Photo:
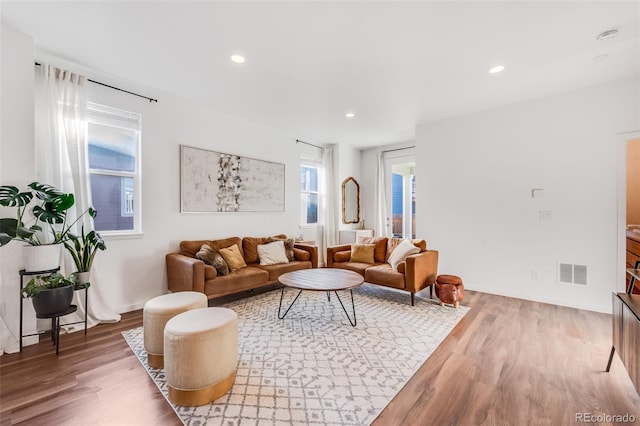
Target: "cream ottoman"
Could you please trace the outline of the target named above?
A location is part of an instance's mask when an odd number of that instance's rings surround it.
[[[164,327],[168,320],[179,314],[192,309],[205,308],[208,306],[208,300],[205,294],[198,292],[186,291],[188,292],[178,292],[159,296],[152,299],[145,303],[143,310],[144,346],[148,356],[148,365],[153,368],[159,369],[163,368],[164,337]]]
[[[167,322],[164,332],[165,375],[169,390],[169,398],[173,403],[183,406],[194,406],[206,404],[219,398],[231,389],[235,381],[238,358],[238,318],[235,312],[226,308],[214,307],[187,311],[176,316]]]

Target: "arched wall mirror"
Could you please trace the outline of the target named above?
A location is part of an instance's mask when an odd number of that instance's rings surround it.
[[[342,182],[342,220],[343,224],[360,223],[360,192],[359,185],[353,177],[349,177]]]

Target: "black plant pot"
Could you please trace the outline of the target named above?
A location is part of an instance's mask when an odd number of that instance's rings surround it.
[[[42,290],[37,297],[33,297],[32,301],[37,317],[47,317],[57,313],[61,313],[68,309],[73,298],[73,285],[68,285],[68,286],[51,289]]]

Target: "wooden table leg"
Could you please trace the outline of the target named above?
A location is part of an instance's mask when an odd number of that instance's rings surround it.
[[[615,351],[615,347],[613,345],[611,349],[610,355],[606,369],[606,372],[609,372],[611,367],[612,361]]]

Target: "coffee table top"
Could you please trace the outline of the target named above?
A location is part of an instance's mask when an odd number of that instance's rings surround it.
[[[341,290],[353,288],[361,285],[364,281],[363,277],[359,274],[352,271],[333,268],[314,268],[284,273],[277,279],[280,283],[286,286],[302,290],[331,291]]]

